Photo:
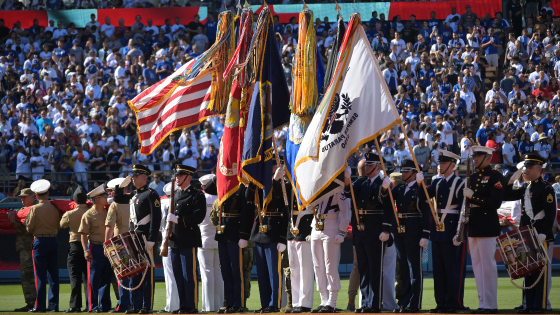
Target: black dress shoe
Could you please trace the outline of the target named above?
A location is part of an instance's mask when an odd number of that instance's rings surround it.
[[[315,309],[311,310],[311,313],[319,313],[320,311],[320,310],[325,306],[321,305],[319,306]]]
[[[499,314],[498,309],[490,309],[489,311],[491,312],[488,314],[498,314],[498,312]]]
[[[291,309],[291,313],[302,313],[301,307],[295,307]]]
[[[524,306],[522,305],[516,307],[514,307],[514,310],[524,309]]]
[[[394,313],[401,313],[402,311],[402,309],[400,308],[396,308],[398,309],[394,309],[393,312]]]
[[[524,308],[520,309],[517,309],[516,312],[518,314],[530,314],[530,310],[529,309],[525,309]]]
[[[151,310],[144,308],[143,308],[137,313],[140,314],[151,314],[152,312]]]
[[[124,313],[127,311],[125,310],[116,310],[116,308],[114,308],[110,310],[109,309],[108,313]],[[164,310],[160,310],[160,311],[157,312],[160,313],[164,313],[162,312],[168,313]]]
[[[224,306],[225,307],[221,307],[217,312],[218,314],[222,314],[225,313],[225,312],[228,308]]]
[[[409,307],[405,308],[400,312],[405,313],[419,313],[420,310],[416,308],[407,308]]]
[[[263,309],[262,307],[261,309],[259,309],[252,312],[254,313],[261,313]]]
[[[324,306],[319,311],[319,313],[336,313],[336,309],[328,305]]]
[[[65,313],[80,313],[81,311],[81,309],[79,308],[69,308],[69,309],[62,311]]]
[[[457,310],[453,308],[444,308],[440,310],[439,313],[451,313],[449,314],[457,313]]]
[[[279,308],[268,306],[270,307],[263,308],[261,311],[261,313],[276,313],[280,312],[280,309]]]
[[[179,314],[197,314],[198,312],[198,310],[193,308],[188,308],[180,310],[179,311],[178,315]]]
[[[125,314],[137,314],[141,311],[137,309],[130,309],[126,311],[125,310]]]
[[[312,309],[307,307],[297,307],[293,309],[292,308],[292,313],[307,313],[312,311]]]
[[[162,310],[158,310],[158,313],[169,313],[169,312],[163,309]]]
[[[444,309],[442,308],[437,307],[433,309],[431,309],[430,308],[429,313],[438,313],[442,310]]]
[[[470,309],[471,308],[467,307],[464,306],[456,309],[459,311],[469,311]]]
[[[230,313],[228,314],[237,313],[241,312],[241,308],[239,307],[231,306],[233,307],[228,308],[223,312],[225,313]]]
[[[530,314],[544,314],[544,310],[540,309],[532,309],[531,311],[530,309]]]
[[[480,309],[472,310],[471,309],[470,314],[484,314],[481,312],[484,312],[484,309],[478,308]]]

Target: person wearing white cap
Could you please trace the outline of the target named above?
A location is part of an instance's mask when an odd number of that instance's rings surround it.
[[[199,180],[201,182],[206,201],[206,215],[202,223],[199,225],[202,238],[202,247],[198,247],[198,254],[200,266],[202,286],[202,311],[209,312],[217,312],[223,306],[224,296],[224,287],[219,260],[218,243],[214,237],[216,233],[217,229],[212,223],[210,218],[210,214],[213,205],[217,200],[217,196],[216,175],[212,174],[202,176]]]
[[[164,277],[166,289],[166,304],[165,309],[159,312],[171,312],[175,310],[179,309],[179,298],[175,278],[173,273],[173,269],[170,256],[169,255],[165,257],[162,256],[162,262],[164,273]],[[171,198],[170,200],[171,192],[171,183],[164,184],[163,191],[166,196],[161,198],[161,207],[162,217],[160,229],[164,240],[167,234],[168,223],[167,218],[170,208]]]
[[[88,261],[89,289],[88,312],[108,312],[111,308],[111,300],[110,296],[111,286],[111,280],[113,276],[113,271],[110,263],[104,252],[103,245],[105,238],[105,225],[107,214],[105,207],[107,204],[107,193],[103,185],[100,185],[88,193],[93,205],[82,217],[81,223],[78,231],[81,233],[81,241],[85,259]]]
[[[475,314],[498,314],[497,293],[498,276],[495,255],[495,238],[501,234],[501,230],[497,211],[501,206],[505,183],[503,175],[490,167],[491,156],[494,149],[482,146],[472,146],[474,165],[477,171],[470,176],[470,187],[463,188],[463,195],[470,200],[470,214],[468,228],[468,242],[479,299],[479,308],[471,312]],[[455,245],[460,245],[456,236],[452,239]]]
[[[28,232],[33,234],[35,238],[33,245],[33,257],[36,285],[37,297],[35,303],[34,309],[28,312],[59,311],[59,281],[58,244],[57,234],[60,228],[59,226],[60,212],[48,199],[49,195],[50,182],[42,179],[33,182],[30,188],[36,195],[39,203],[31,208],[25,220],[25,225]],[[49,284],[48,301],[48,309],[46,307],[46,288],[47,280]]]
[[[130,211],[129,198],[124,195],[124,188],[132,181],[130,176],[126,178],[117,178],[113,179],[107,183],[107,190],[112,191],[112,201],[110,204],[105,222],[105,241],[110,240],[113,236],[128,232],[129,228]],[[109,311],[111,313],[123,312],[127,311],[130,307],[131,298],[130,291],[124,289],[120,286],[118,286],[119,294],[120,297],[115,308]],[[125,286],[130,287],[128,279],[123,281]]]
[[[449,151],[440,151],[439,154],[440,169],[441,177],[433,181],[427,190],[430,198],[435,198],[436,214],[439,221],[444,226],[443,230],[438,230],[435,224],[431,224],[431,230],[430,235],[432,243],[432,260],[434,268],[433,279],[434,277],[434,291],[436,303],[436,308],[429,311],[432,313],[447,312],[445,313],[455,313],[458,307],[456,298],[457,294],[458,282],[457,271],[459,267],[456,250],[453,244],[453,239],[456,232],[463,200],[463,194],[464,180],[454,174],[455,166],[460,162],[461,157]]]

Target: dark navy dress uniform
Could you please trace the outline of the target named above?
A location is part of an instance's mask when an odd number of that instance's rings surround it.
[[[161,203],[158,193],[146,185],[127,195],[130,198],[132,230],[136,233],[143,248],[145,246],[143,236],[145,236],[148,242],[157,242],[159,238],[159,231],[161,220]],[[155,284],[153,278],[154,268],[150,266],[146,272],[147,273],[141,286],[132,292],[132,308],[131,312],[138,310],[149,310],[153,309],[154,288]],[[150,169],[143,165],[133,165],[133,175],[151,175]],[[139,285],[142,278],[142,274],[132,277],[132,286],[135,287]],[[151,253],[153,256],[153,248]]]
[[[219,256],[222,276],[224,283],[224,293],[226,309],[232,308],[236,310],[245,306],[245,295],[243,271],[243,251],[238,244],[240,239],[249,240],[250,233],[254,218],[254,207],[253,203],[246,203],[245,194],[246,187],[240,185],[239,189],[231,196],[227,198],[221,206],[221,220],[217,229],[215,239],[218,243]]]
[[[196,263],[197,259],[196,254],[198,247],[202,247],[202,241],[200,229],[198,225],[203,221],[206,215],[206,198],[202,192],[190,186],[184,189],[179,189],[176,193],[174,213],[177,219],[177,223],[173,224],[173,228],[169,243],[170,250],[170,256],[173,268],[173,273],[176,282],[180,304],[180,311],[195,311],[198,307],[198,282],[196,272]],[[176,175],[192,175],[196,170],[195,168],[181,165],[176,165]]]
[[[395,216],[392,208],[384,209],[380,194],[383,181],[379,175],[369,178],[365,176],[358,178],[353,184],[354,195],[356,199],[355,201],[358,211],[359,221],[365,229],[360,232],[356,216],[356,211],[352,211],[352,216],[351,221],[353,236],[353,241],[357,258],[360,277],[360,289],[362,296],[361,306],[363,310],[367,310],[372,309],[376,311],[382,309],[383,266],[384,253],[388,242],[383,242],[379,239],[379,235],[383,232],[391,233],[391,216]],[[366,156],[366,164],[379,164],[379,157],[369,152]]]
[[[288,209],[285,204],[280,180],[274,180],[271,193],[272,198],[267,207],[267,211],[261,213],[262,222],[262,226],[266,226],[266,232],[260,230],[261,225],[258,213],[255,218],[251,233],[250,240],[255,242],[254,254],[257,271],[258,282],[262,312],[278,312],[280,307],[281,299],[282,276],[281,269],[281,254],[276,247],[279,243],[287,245],[286,233],[289,219]],[[255,196],[250,189],[246,197],[248,201],[254,201]]]
[[[459,280],[457,274],[459,268],[459,264],[457,260],[457,247],[452,243],[457,230],[463,198],[464,181],[453,173],[448,178],[444,177],[434,180],[428,188],[428,193],[431,198],[435,198],[436,204],[436,210],[439,221],[444,224],[444,231],[437,231],[435,222],[431,216],[431,230],[430,237],[432,244],[432,254],[434,286],[434,294],[438,311],[454,311],[458,308],[457,304],[458,284]],[[450,152],[446,152],[449,156],[440,153],[440,162],[452,162],[457,163],[460,157]],[[449,164],[452,169],[454,164]]]
[[[405,233],[399,233],[396,226],[392,227],[393,229],[394,243],[396,247],[400,268],[400,280],[402,281],[401,296],[399,303],[401,309],[407,308],[412,310],[421,309],[423,284],[422,265],[422,253],[423,249],[419,244],[422,238],[429,239],[430,235],[430,207],[426,200],[418,195],[424,193],[415,180],[414,182],[401,184],[392,189],[392,194],[397,207],[399,218],[399,224],[405,227]],[[393,211],[388,191],[381,195],[385,211]],[[415,170],[414,162],[410,160],[404,160],[402,168],[403,171],[413,169]]]
[[[556,195],[552,186],[540,177],[529,183],[525,182],[520,188],[514,190],[513,185],[507,185],[504,194],[504,200],[510,201],[517,200],[521,200],[522,206],[520,226],[533,226],[536,230],[537,234],[545,235],[544,247],[547,251],[550,243],[554,241],[554,235],[552,230],[556,215]],[[530,289],[524,290],[526,308],[517,313],[539,312],[546,310],[547,304],[547,283],[549,270],[546,270],[542,277],[536,284],[534,288]],[[528,154],[525,159],[525,166],[538,165],[542,165],[544,162],[540,156],[535,154]],[[532,286],[539,277],[540,273],[536,273],[525,278],[524,286]]]

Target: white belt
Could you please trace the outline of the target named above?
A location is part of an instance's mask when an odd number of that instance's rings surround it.
[[[320,219],[325,219],[323,220],[330,219],[338,219],[338,212],[336,212],[332,213],[322,214],[318,215],[319,220]]]
[[[438,212],[442,214],[458,214],[460,213],[459,210],[449,209],[439,209]]]
[[[148,224],[150,222],[151,218],[151,214],[148,215],[143,218],[143,219],[136,223],[137,226],[144,225]]]

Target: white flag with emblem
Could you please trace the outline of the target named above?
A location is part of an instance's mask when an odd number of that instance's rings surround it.
[[[296,158],[295,169],[295,177],[299,190],[302,203],[301,208],[314,205],[343,188],[343,173],[347,160],[361,145],[370,141],[400,122],[399,115],[365,33],[360,24],[359,15],[354,14],[345,33],[345,40],[342,45],[336,70],[330,85],[307,130]]]

